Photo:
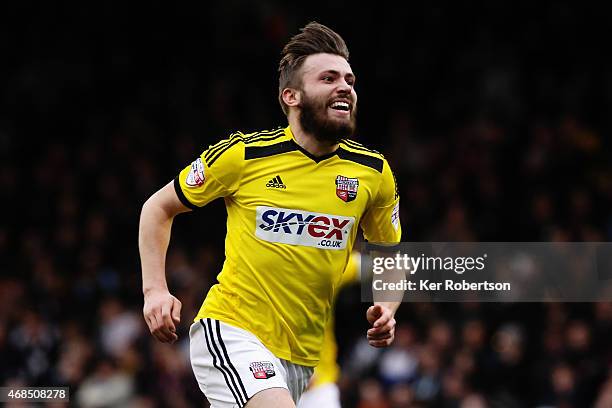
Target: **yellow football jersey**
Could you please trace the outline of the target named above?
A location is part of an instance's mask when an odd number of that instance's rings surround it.
[[[323,346],[320,355],[320,360],[314,371],[312,379],[312,388],[317,387],[325,384],[338,382],[340,372],[340,368],[337,362],[337,344],[334,329],[334,317],[333,312],[325,327]],[[360,256],[359,252],[353,252],[344,272],[338,289],[351,283],[358,280],[360,275]]]
[[[394,243],[400,241],[399,198],[392,172],[383,156],[351,140],[343,140],[336,152],[320,157],[315,157],[299,146],[288,128],[247,134],[238,132],[210,147],[175,178],[175,189],[180,200],[188,207],[196,209],[219,197],[224,197],[227,213],[227,234],[225,244],[225,261],[217,283],[209,291],[195,320],[210,317],[249,331],[258,337],[266,347],[278,357],[301,365],[316,366],[322,344],[324,327],[328,319],[334,294],[350,255],[360,225],[366,239],[372,242]]]

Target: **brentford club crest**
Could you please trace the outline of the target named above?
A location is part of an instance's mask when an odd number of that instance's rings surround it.
[[[267,379],[271,377],[275,376],[275,372],[274,367],[272,363],[268,361],[264,361],[260,362],[250,362],[250,370],[253,374],[254,378],[259,379]]]
[[[349,202],[355,200],[359,184],[358,178],[349,178],[344,176],[338,175],[336,179],[336,195],[345,202]]]

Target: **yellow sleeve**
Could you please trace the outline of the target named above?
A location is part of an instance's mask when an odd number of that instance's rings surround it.
[[[229,196],[235,193],[239,186],[244,166],[244,145],[241,133],[234,133],[227,139],[222,140],[216,144],[211,146],[178,174],[174,181],[175,190],[182,203],[191,209],[195,209],[203,206],[217,198]]]
[[[334,332],[334,310],[325,327],[323,346],[321,350],[320,361],[315,369],[312,379],[312,388],[329,383],[333,383],[337,382],[340,376],[340,368],[337,362],[337,344]],[[360,279],[361,254],[357,251],[352,251],[349,261],[344,271],[339,287],[337,288],[335,296],[339,293],[340,289],[345,286]],[[334,297],[334,305],[336,299]]]
[[[401,226],[399,216],[399,195],[395,178],[387,161],[384,159],[381,184],[377,195],[361,220],[361,227],[365,237],[369,242],[378,243],[398,243],[401,239]]]
[[[357,251],[353,251],[350,256],[349,261],[345,269],[338,289],[339,289],[351,283],[360,279],[361,257],[360,253]]]

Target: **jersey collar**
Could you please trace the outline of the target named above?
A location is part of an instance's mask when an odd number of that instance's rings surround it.
[[[317,163],[330,158],[337,155],[339,150],[342,149],[339,147],[333,152],[320,156],[316,156],[312,154],[298,144],[289,126],[288,125],[285,129],[285,135],[290,138],[290,139],[295,146],[297,150],[304,154],[307,157]]]

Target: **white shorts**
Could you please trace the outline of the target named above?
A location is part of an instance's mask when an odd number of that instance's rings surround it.
[[[294,401],[298,401],[313,372],[313,368],[299,365],[278,358],[262,344],[256,336],[249,332],[207,317],[192,325],[190,329],[190,356],[193,371],[200,388],[210,402],[212,408],[232,408],[245,406],[248,400],[259,391],[271,388],[284,388],[289,391]]]
[[[340,393],[338,387],[335,383],[327,383],[307,390],[302,396],[297,405],[297,408],[341,408],[340,397]]]

